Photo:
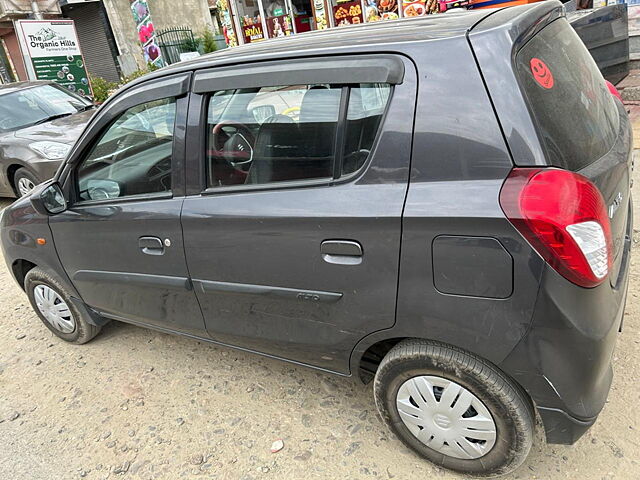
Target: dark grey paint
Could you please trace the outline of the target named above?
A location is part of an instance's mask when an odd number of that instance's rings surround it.
[[[402,85],[397,86],[388,108],[382,129],[372,151],[367,170],[354,181],[298,183],[295,188],[281,189],[279,185],[266,186],[266,191],[216,189],[185,198],[182,216],[187,262],[194,282],[205,281],[265,285],[302,290],[338,292],[344,294],[339,302],[329,304],[302,298],[295,300],[283,297],[246,295],[221,291],[196,292],[211,336],[221,342],[246,346],[255,350],[300,361],[346,374],[352,346],[368,332],[391,326],[394,322],[401,227],[400,219],[407,188],[410,155],[412,119],[417,87],[415,68],[408,60],[398,57],[405,66],[405,77]],[[365,253],[360,264],[329,263],[322,258],[321,243],[337,238],[358,242]],[[194,171],[204,163],[202,141],[188,143],[187,159],[192,163]],[[288,62],[289,71],[300,71],[303,78],[307,62]],[[189,127],[202,133],[200,112]],[[188,185],[203,185],[199,174]],[[191,105],[205,106],[205,101],[197,99]],[[297,78],[290,74],[290,82],[298,83]]]
[[[443,235],[435,238],[432,245],[434,286],[441,293],[456,295],[503,299],[508,298],[513,290],[513,259],[497,239],[484,237],[458,236]]]
[[[128,86],[98,112],[58,176],[72,205],[66,213],[50,217],[58,255],[51,244],[35,248],[34,238],[49,234],[46,221],[23,200],[7,210],[2,221],[2,245],[8,264],[23,258],[57,274],[73,293],[106,316],[260,353],[339,374],[359,376],[363,354],[375,343],[408,337],[422,337],[452,344],[477,354],[499,366],[529,393],[544,420],[549,441],[573,443],[592,422],[602,407],[610,384],[610,360],[626,292],[632,215],[614,221],[616,232],[623,230],[613,281],[588,290],[569,283],[551,269],[505,218],[498,201],[500,189],[514,164],[548,166],[510,64],[515,50],[540,28],[563,14],[559,3],[551,1],[529,6],[437,16],[380,24],[325,33],[314,33],[242,47],[164,69]],[[191,72],[222,67],[240,72],[262,62],[284,60],[291,83],[301,83],[308,58],[352,56],[387,55],[404,63],[404,80],[395,90],[369,163],[352,178],[264,186],[205,190],[204,160],[206,96],[189,91]],[[74,166],[101,131],[128,106],[164,96],[179,96],[174,146],[173,198],[148,197],[89,205],[76,205],[71,186]],[[510,282],[513,288],[506,299],[444,294],[435,287],[432,245],[440,237],[488,237],[501,245],[503,264],[512,259],[511,276],[506,267],[490,275],[503,297]],[[607,197],[629,179],[629,136],[622,121],[620,139],[611,155],[585,173],[597,182]],[[171,238],[163,255],[145,255],[138,244],[141,237]],[[345,250],[321,251],[324,241],[356,242],[363,252]],[[435,272],[459,271],[438,257]],[[466,293],[478,287],[472,281],[455,288]],[[322,295],[343,295],[335,301],[319,301]],[[359,258],[359,263],[327,261]],[[113,275],[133,280],[113,283]]]

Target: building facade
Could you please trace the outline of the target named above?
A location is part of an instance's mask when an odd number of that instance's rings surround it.
[[[206,30],[217,32],[223,28],[215,15],[217,7],[208,0],[90,0],[0,0],[0,82],[5,83],[12,81],[27,80],[27,73],[14,29],[14,20],[34,18],[53,19],[67,18],[74,20],[89,75],[116,82],[124,75],[128,75],[154,61],[159,52],[149,47],[148,40],[155,31],[184,27],[197,36]]]

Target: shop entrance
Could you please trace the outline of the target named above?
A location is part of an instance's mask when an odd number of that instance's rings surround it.
[[[314,19],[312,0],[291,0],[296,33],[300,33],[316,29]]]
[[[267,39],[263,22],[264,17],[260,0],[235,0],[235,8],[240,31],[239,36],[243,41],[243,43],[250,43]]]
[[[314,8],[314,1],[321,4],[324,10],[324,0],[234,0],[233,5],[243,43],[250,43],[270,38],[282,37],[317,29]]]

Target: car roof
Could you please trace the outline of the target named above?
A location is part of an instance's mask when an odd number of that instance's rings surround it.
[[[19,81],[21,82],[16,82],[5,84],[0,84],[0,95],[1,95],[29,88],[40,85],[45,85],[53,82],[47,81]]]
[[[442,14],[339,27],[317,31],[306,32],[290,36],[242,45],[203,55],[194,59],[177,63],[143,76],[124,86],[120,91],[123,91],[152,79],[204,68],[269,60],[275,60],[318,55],[371,53],[386,50],[397,51],[408,45],[417,44],[464,36],[473,30],[498,30],[502,28],[525,28],[553,10],[563,9],[562,4],[557,0],[550,0],[532,4],[492,9],[464,10]]]

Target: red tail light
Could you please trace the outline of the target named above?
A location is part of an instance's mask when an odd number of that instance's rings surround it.
[[[622,101],[622,98],[620,93],[617,89],[612,83],[607,80],[605,80],[607,87],[611,94],[618,98],[618,99]]]
[[[575,284],[585,287],[593,287],[603,282],[607,275],[612,261],[610,224],[603,198],[597,187],[583,176],[564,170],[550,168],[546,169],[515,168],[504,183],[500,195],[501,207],[510,221],[548,263],[560,274]]]

